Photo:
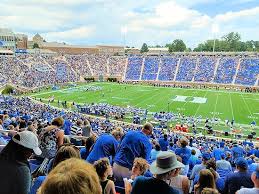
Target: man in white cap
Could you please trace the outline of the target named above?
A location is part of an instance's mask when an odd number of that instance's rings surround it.
[[[150,170],[153,175],[153,177],[145,177],[141,176],[137,177],[133,183],[131,194],[141,194],[145,193],[152,194],[178,194],[179,192],[167,184],[166,181],[172,177],[176,176],[178,173],[177,171],[185,167],[182,163],[177,161],[177,157],[176,156],[173,152],[169,151],[162,151],[157,155],[157,159],[151,164],[150,169]]]
[[[38,141],[37,137],[33,132],[29,131],[23,131],[14,136],[11,141],[7,144],[0,154],[0,172],[1,176],[0,187],[0,193],[11,194],[27,194],[30,192],[31,182],[31,176],[30,167],[28,161],[29,157],[31,156],[33,152],[37,155],[41,155],[41,151],[38,146]]]

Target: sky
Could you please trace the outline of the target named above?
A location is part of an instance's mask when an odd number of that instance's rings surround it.
[[[125,45],[139,47],[145,42],[149,46],[170,44],[174,39],[181,39],[186,43],[188,47],[194,48],[200,43],[208,39],[219,38],[232,31],[240,33],[243,41],[250,40],[259,40],[259,0],[154,0],[0,0],[0,27],[10,28],[16,33],[23,33],[28,35],[29,39],[38,32],[48,42],[54,41],[77,45]]]

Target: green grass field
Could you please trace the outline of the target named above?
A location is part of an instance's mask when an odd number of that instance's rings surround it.
[[[254,120],[259,124],[259,94],[243,93],[223,90],[219,91],[213,90],[188,89],[172,88],[163,88],[141,85],[125,85],[113,83],[92,83],[87,85],[98,86],[102,87],[102,91],[83,91],[83,89],[86,85],[79,85],[74,88],[67,88],[54,91],[53,90],[43,91],[36,94],[31,94],[31,96],[44,99],[48,99],[48,97],[54,95],[56,100],[72,102],[73,101],[77,103],[107,103],[119,106],[130,106],[139,107],[145,109],[147,108],[149,112],[162,111],[168,111],[184,113],[186,115],[203,116],[203,118],[210,117],[208,118],[217,117],[224,121],[226,119],[234,119],[236,123],[245,124],[249,124]]]

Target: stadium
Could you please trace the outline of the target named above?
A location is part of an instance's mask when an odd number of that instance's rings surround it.
[[[123,26],[121,31],[123,46],[112,39],[104,38],[106,44],[101,44],[92,38],[95,45],[88,46],[83,43],[84,33],[90,33],[92,29],[79,26],[79,30],[69,30],[59,33],[45,29],[38,32],[29,40],[25,33],[15,33],[9,28],[0,28],[0,145],[0,193],[49,194],[55,193],[134,194],[180,193],[186,194],[219,193],[226,194],[259,193],[259,41],[247,39],[247,34],[255,39],[259,37],[240,30],[245,38],[236,32],[227,32],[220,38],[197,39],[191,49],[182,40],[177,38],[155,46],[149,46],[145,43],[135,46],[139,40],[133,38],[130,46],[126,46],[126,33],[131,32],[129,39],[135,32],[139,33],[139,23],[148,31],[150,24],[154,28],[165,25],[164,16],[160,11],[168,6],[184,13],[188,8],[174,1],[163,2],[153,9],[133,9],[136,15],[130,13],[128,17],[142,16],[145,23],[139,21],[129,22],[129,29]],[[246,17],[259,16],[258,5],[254,5],[251,16],[247,16],[247,10],[241,10],[230,17],[231,12],[227,12],[225,18],[220,15],[215,16],[214,20],[225,21],[238,17],[243,24]],[[79,45],[53,40],[53,37],[58,40],[70,37]],[[192,12],[186,13],[186,17],[191,14],[195,24],[198,11],[192,8]],[[179,17],[180,24],[169,24],[176,27],[183,26]],[[144,35],[141,40],[146,41],[149,34]],[[189,36],[194,37],[196,26]],[[51,6],[45,1],[40,6]],[[154,9],[156,18],[151,17]],[[25,30],[14,26],[20,32]],[[212,31],[218,31],[213,24]],[[202,22],[208,17],[202,16]]]

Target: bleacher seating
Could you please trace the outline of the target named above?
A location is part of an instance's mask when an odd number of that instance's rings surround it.
[[[82,55],[66,55],[62,56],[46,55],[20,55],[13,57],[0,56],[0,83],[4,84],[8,82],[17,85],[28,87],[36,87],[58,83],[71,82],[78,81],[82,78],[90,76],[125,76],[125,81],[136,80],[144,80],[173,81],[184,82],[189,82],[225,84],[234,84],[248,86],[252,86],[259,85],[258,77],[259,71],[259,58],[253,57],[242,57],[244,58],[225,56],[167,56],[129,56],[128,59],[123,56],[113,56],[86,54]]]
[[[236,70],[238,61],[237,58],[224,57],[220,59],[219,64],[216,75],[214,79],[214,82],[224,84],[230,84],[234,81],[233,80]]]
[[[178,60],[179,60],[178,58],[170,57],[162,57],[161,60],[160,70],[158,78],[158,80],[163,81],[172,81],[175,75],[176,68]]]
[[[192,81],[192,80],[194,76],[197,60],[197,58],[193,57],[195,58],[187,57],[183,57],[180,62],[180,63],[178,71],[176,78],[176,81],[190,81],[188,82]]]
[[[235,82],[235,84],[251,86],[255,85],[256,79],[257,81],[257,76],[259,76],[259,59],[249,58],[251,59],[247,58],[241,60],[240,66]]]
[[[142,80],[156,80],[157,75],[158,71],[159,63],[160,61],[158,57],[146,57],[144,63],[144,68],[142,76]]]
[[[211,82],[213,80],[215,67],[216,65],[216,61],[215,57],[200,57],[198,61],[196,72],[194,77],[194,81],[197,82]]]
[[[141,72],[142,62],[143,62],[143,58],[138,56],[134,56],[136,57],[129,57],[128,59],[128,63],[125,79],[128,80],[139,80]]]

